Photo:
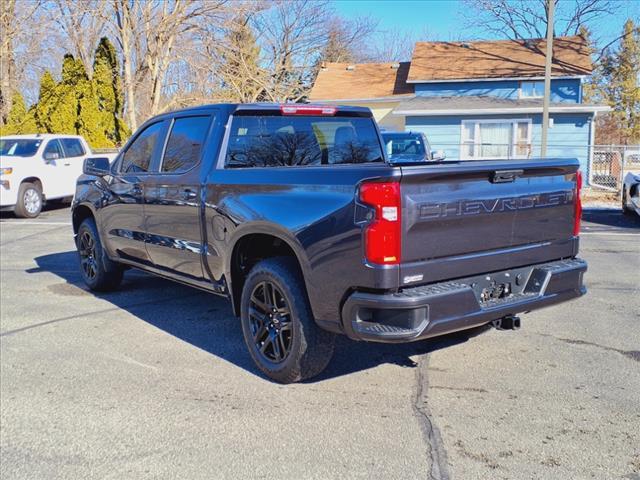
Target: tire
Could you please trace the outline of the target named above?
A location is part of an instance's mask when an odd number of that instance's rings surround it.
[[[250,354],[259,369],[269,378],[285,384],[312,378],[324,370],[333,356],[335,335],[318,327],[313,317],[302,278],[295,261],[286,257],[277,257],[261,261],[255,265],[249,274],[243,288],[241,302],[241,320],[244,339]]]
[[[627,215],[631,215],[633,213],[631,209],[627,207],[627,195],[626,191],[623,186],[622,206],[622,210],[623,214]]]
[[[17,202],[15,208],[15,216],[22,218],[36,218],[41,212],[43,204],[43,195],[40,187],[36,184],[28,182],[24,182],[19,186]]]
[[[81,275],[84,281],[89,288],[94,291],[110,291],[116,289],[121,283],[123,276],[123,268],[118,264],[110,260],[106,255],[102,246],[95,222],[92,218],[87,218],[80,225],[76,238],[76,244],[78,251]]]

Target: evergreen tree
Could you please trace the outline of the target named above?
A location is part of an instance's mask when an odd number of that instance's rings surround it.
[[[78,111],[76,123],[77,134],[82,135],[92,148],[104,148],[114,146],[113,142],[108,138],[107,133],[112,123],[112,117],[100,109],[95,83],[87,78],[83,78],[76,86],[76,93],[78,105]]]
[[[102,119],[101,123],[105,130],[105,134],[109,141],[111,146],[121,144],[130,134],[122,118],[124,103],[118,58],[114,46],[107,38],[103,36],[96,50],[94,65],[93,79],[98,105]]]
[[[640,26],[636,26],[630,18],[624,25],[624,36],[621,42],[621,46],[617,56],[617,67],[613,79],[617,85],[620,111],[619,115],[623,133],[629,143],[640,143]]]
[[[50,101],[45,110],[48,114],[48,121],[45,122],[47,133],[70,134],[78,134],[78,118],[79,110],[78,85],[87,79],[82,63],[71,55],[67,54],[64,58],[62,68],[62,81],[57,84],[52,95],[50,97]]]
[[[51,116],[52,112],[55,110],[57,102],[56,91],[57,84],[50,72],[46,69],[40,79],[40,85],[38,101],[35,107],[35,115],[38,131],[41,133],[48,133],[52,131]]]
[[[6,125],[0,127],[0,135],[27,134],[37,133],[37,128],[33,109],[27,110],[24,100],[21,94],[16,91],[12,96],[12,105],[7,117],[7,121]]]
[[[602,63],[602,73],[603,77],[602,88],[604,97],[613,110],[611,116],[617,126],[622,142],[629,144],[640,143],[640,26],[635,25],[633,21],[630,19],[625,22],[622,39],[618,48],[604,56]]]

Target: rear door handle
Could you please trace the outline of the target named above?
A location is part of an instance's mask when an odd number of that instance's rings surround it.
[[[189,189],[185,189],[184,191],[183,189],[182,195],[185,200],[192,200],[196,198],[197,196],[197,192],[193,190]]]

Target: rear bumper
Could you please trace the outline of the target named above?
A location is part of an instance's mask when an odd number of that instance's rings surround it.
[[[405,289],[396,293],[381,293],[355,292],[349,296],[342,309],[342,322],[345,333],[352,339],[393,343],[419,340],[479,326],[500,318],[549,306],[579,297],[587,293],[583,283],[583,274],[588,270],[585,260],[577,259],[557,261],[452,281]],[[482,286],[492,284],[506,284],[512,288],[510,296],[480,301]]]

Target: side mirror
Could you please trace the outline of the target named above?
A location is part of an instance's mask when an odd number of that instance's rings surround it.
[[[106,175],[110,173],[110,165],[109,158],[105,157],[92,157],[84,160],[83,169],[83,173],[88,175],[101,176]]]
[[[60,156],[58,153],[54,152],[45,152],[43,158],[44,156],[44,160],[48,162],[56,160],[60,158]]]
[[[445,159],[446,158],[445,151],[443,150],[433,150],[435,151],[431,151],[431,156],[433,161],[440,161]]]

